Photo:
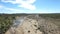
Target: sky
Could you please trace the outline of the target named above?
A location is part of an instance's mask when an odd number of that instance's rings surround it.
[[[16,13],[60,13],[60,0],[0,0],[0,13],[9,13],[7,14]]]

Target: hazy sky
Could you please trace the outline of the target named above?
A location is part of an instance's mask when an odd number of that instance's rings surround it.
[[[0,0],[0,13],[60,13],[60,0]]]

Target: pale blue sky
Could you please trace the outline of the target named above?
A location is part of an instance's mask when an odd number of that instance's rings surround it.
[[[4,0],[0,0],[0,13],[60,13],[60,0],[28,0],[30,1],[26,0],[6,0],[8,1]]]

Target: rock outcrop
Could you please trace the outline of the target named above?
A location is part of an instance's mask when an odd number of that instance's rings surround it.
[[[59,26],[56,25],[56,24],[52,23],[56,21],[57,22],[57,21],[51,18],[43,18],[43,17],[37,15],[29,15],[29,16],[26,16],[19,20],[18,20],[20,17],[18,17],[18,19],[16,19],[16,22],[17,20],[20,21],[19,25],[17,27],[12,27],[6,32],[6,34],[60,34],[60,29],[59,29]],[[23,19],[23,20],[22,20]],[[22,20],[22,21],[21,20]]]
[[[39,30],[38,29],[38,21],[36,20],[36,16],[35,15],[31,16],[27,16],[21,19],[23,19],[22,23],[20,19],[21,24],[20,22],[18,26],[16,24],[15,26],[10,28],[11,29],[7,31],[6,34],[41,34],[43,33]],[[15,27],[16,25],[17,27],[18,28]],[[20,18],[19,16],[18,18]],[[32,18],[31,19],[31,17],[32,17]],[[17,21],[17,20],[16,19],[16,21]]]

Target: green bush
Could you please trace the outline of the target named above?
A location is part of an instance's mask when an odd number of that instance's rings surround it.
[[[10,27],[13,23],[14,22],[12,22],[15,17],[11,16],[0,16],[0,34],[4,34]]]

